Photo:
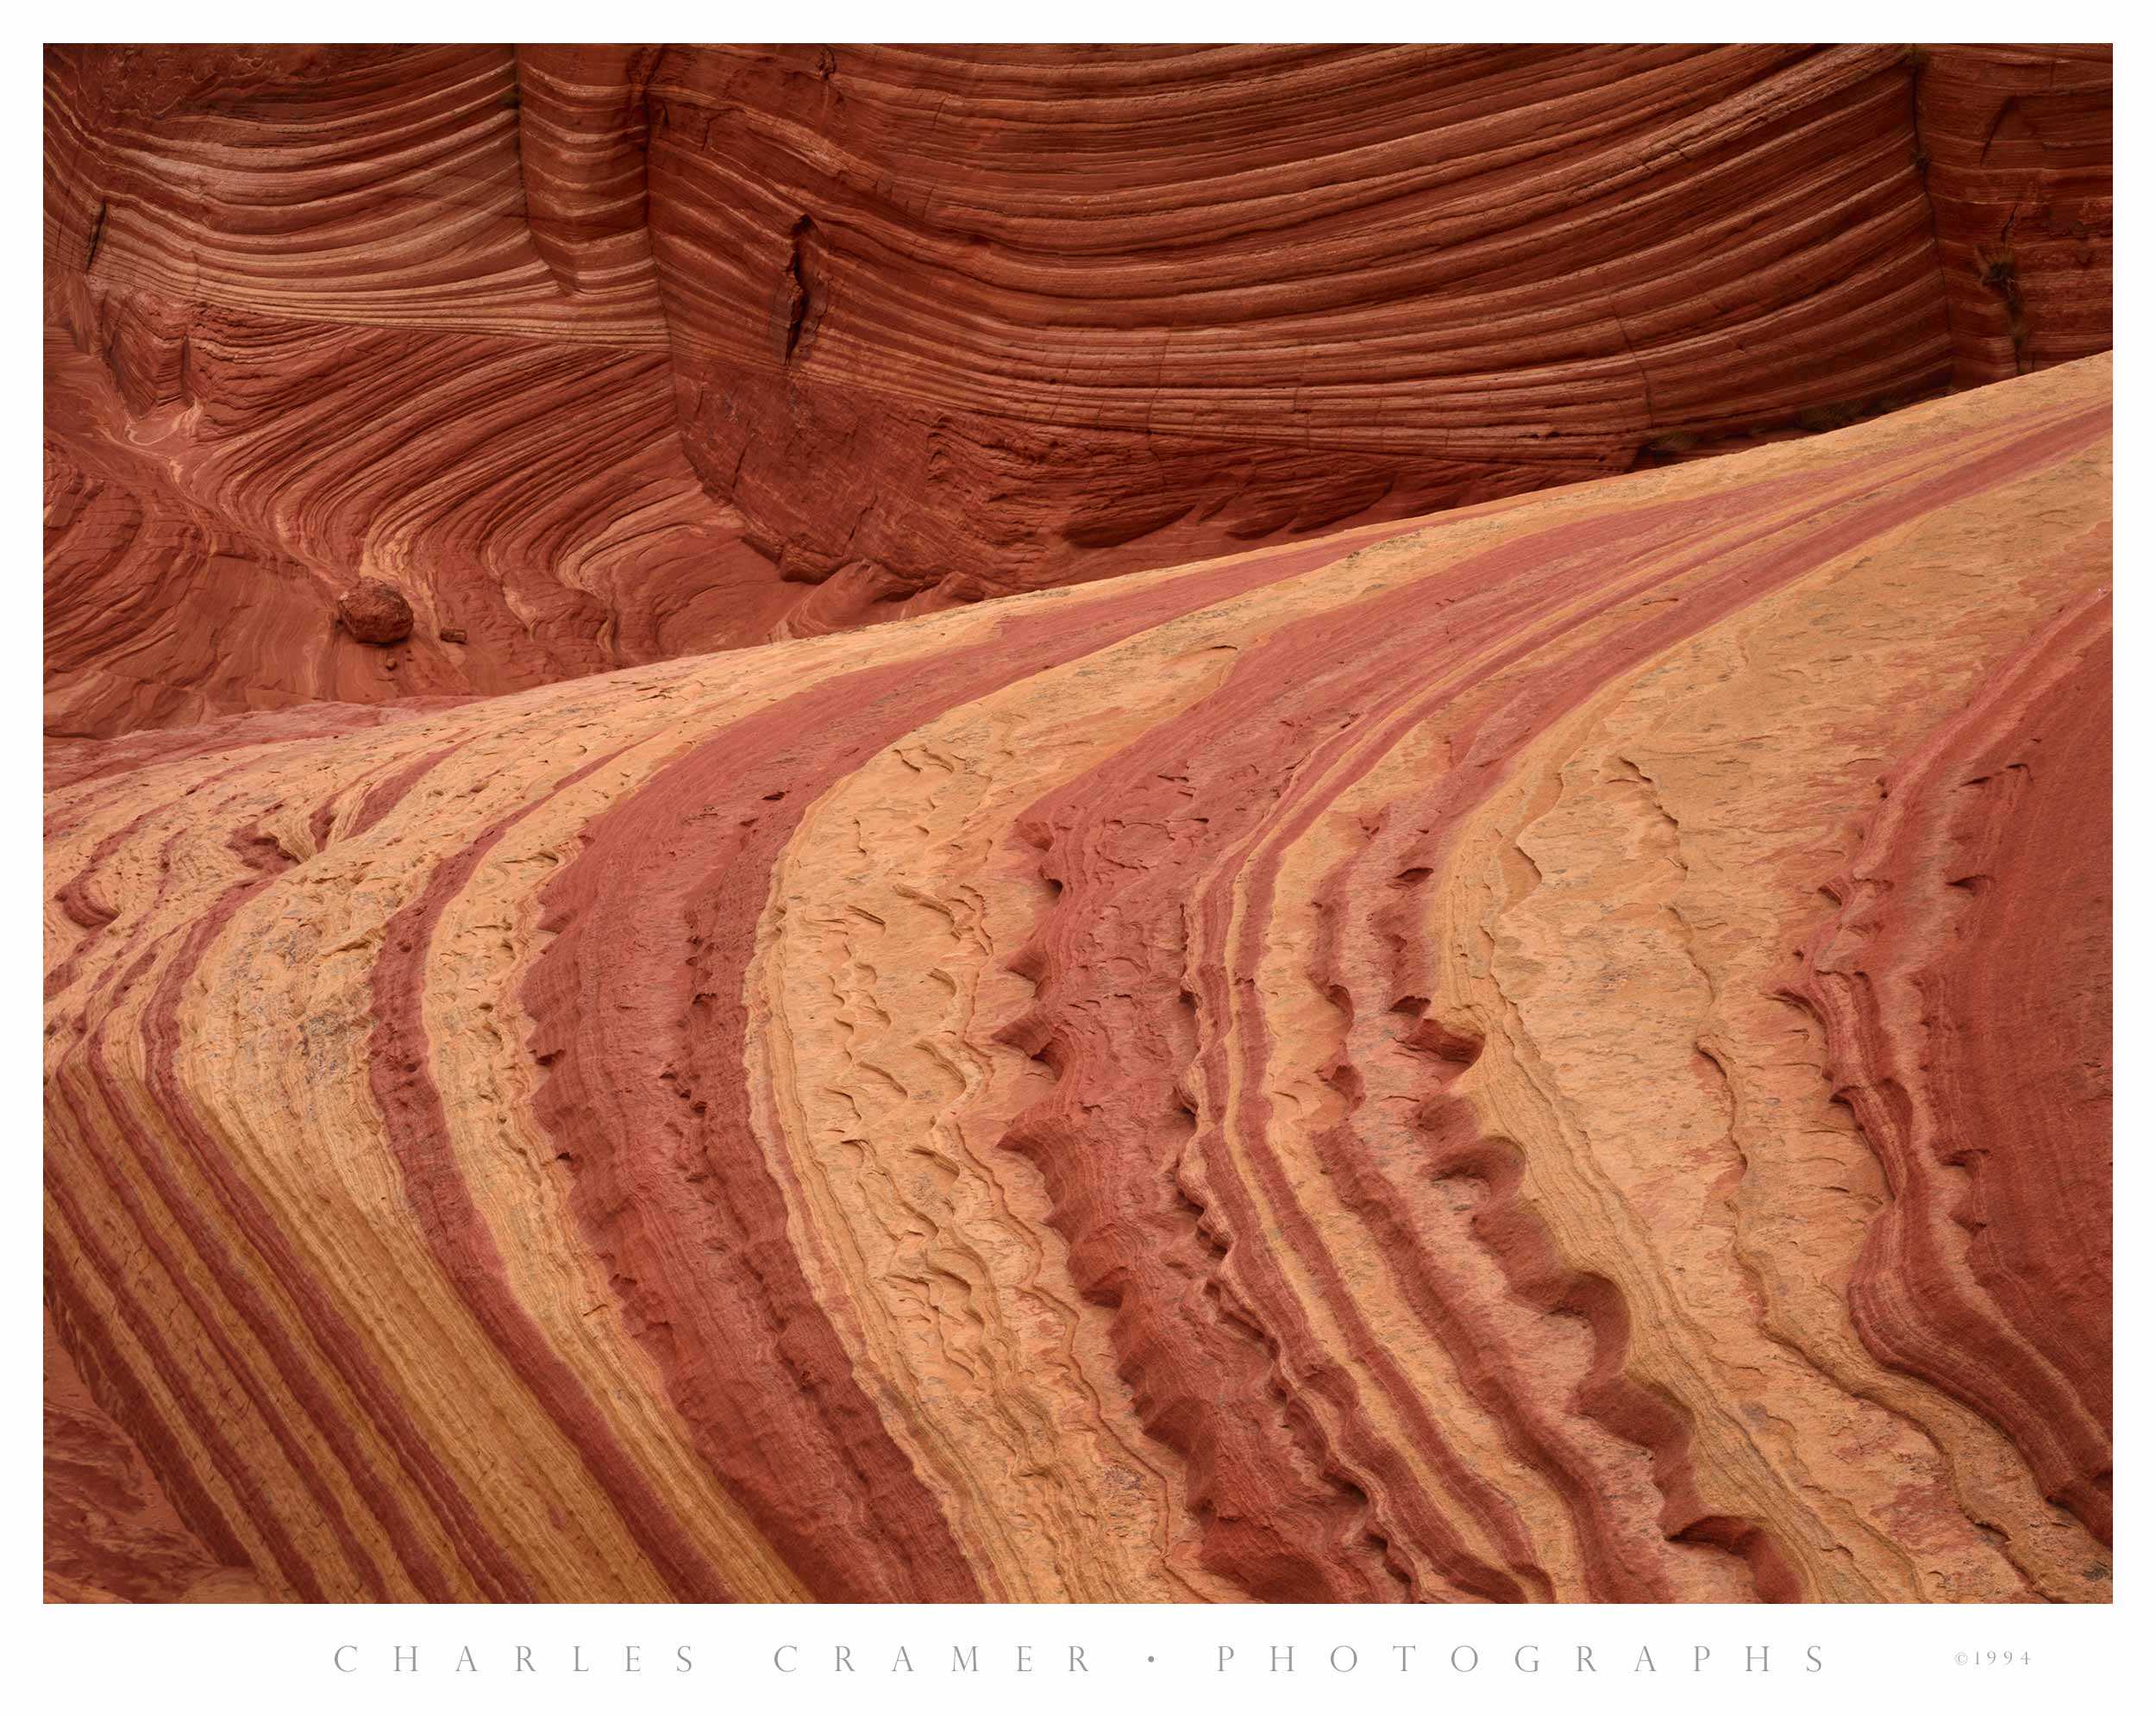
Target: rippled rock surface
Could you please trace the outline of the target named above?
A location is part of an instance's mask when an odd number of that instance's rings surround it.
[[[1531,151],[1514,125],[1522,68],[1470,55],[1435,103],[1416,56],[1168,57],[1157,115],[1131,107],[1128,66],[747,56],[270,59],[241,71],[149,59],[106,145],[114,187],[59,363],[66,575],[155,567],[198,674],[174,705],[89,638],[76,709],[156,721],[251,702],[329,701],[57,749],[47,810],[47,1580],[58,1596],[417,1599],[2104,1600],[2109,1595],[2109,358],[2091,356],[1815,436],[1524,497],[1488,492],[1623,467],[1655,427],[1927,384],[1998,348],[1958,346],[1908,145],[1910,75],[1889,56],[1735,52],[1581,61]],[[780,517],[780,464],[864,504],[860,550],[899,576],[909,529],[1060,534],[1144,397],[1160,435],[1224,434],[1148,478],[1232,519],[1276,493],[1260,425],[1385,464],[1395,504],[1479,504],[865,629],[642,665],[483,698],[440,696],[712,641],[730,520]],[[362,548],[405,575],[419,614],[394,704],[318,629],[323,573]],[[1096,267],[1051,269],[1067,193],[1023,164],[1071,145],[1026,105],[1041,84],[1084,93]],[[1251,135],[1224,137],[1202,193],[1162,188],[1161,132],[1241,86]],[[466,164],[464,224],[376,178],[391,143]],[[1327,208],[1398,198],[1366,270],[1341,277]],[[1643,136],[1690,127],[1697,166],[1608,182]],[[284,268],[279,222],[360,246],[366,266]],[[1335,84],[1366,123],[1320,174],[1304,161]],[[727,398],[773,434],[722,504]],[[1269,296],[1233,266],[1263,253],[1337,285]],[[448,618],[500,678],[478,687],[427,642]],[[985,448],[1043,461],[1045,490],[975,475]],[[169,160],[246,144],[182,204]],[[211,642],[189,589],[248,591]],[[1858,365],[1820,355],[1844,285]],[[945,247],[989,229],[966,287]],[[1225,297],[1192,308],[1183,246]],[[1500,343],[1466,358],[1426,314]],[[1157,291],[1161,321],[1102,325]]]

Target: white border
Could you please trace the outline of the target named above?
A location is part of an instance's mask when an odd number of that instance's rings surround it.
[[[2119,1493],[2120,1601],[2109,1607],[1584,1607],[1515,1613],[1482,1609],[983,1607],[122,1608],[43,1606],[40,1600],[40,1200],[37,1189],[41,874],[38,626],[27,521],[4,633],[10,669],[0,684],[20,745],[5,752],[5,1025],[0,1051],[20,1168],[9,1211],[4,1437],[0,1661],[23,1709],[169,1710],[410,1709],[920,1710],[1156,1708],[1210,1697],[1250,1709],[1824,1709],[1852,1699],[1862,1710],[1928,1696],[1965,1713],[2075,1698],[2096,1709],[2128,1708],[2147,1650],[2147,1269],[2136,1246],[2120,1246],[2117,1429],[2128,1480]],[[348,19],[387,36],[580,41],[599,22],[616,39],[1007,40],[1021,28],[1029,40],[1415,40],[1442,33],[1463,14],[1396,6],[1196,6],[1112,1],[1082,7],[809,5],[752,15],[728,9],[374,4]],[[1770,12],[1685,3],[1624,13],[1566,3],[1520,9],[1508,41],[1595,41],[1620,28],[1655,40],[2115,40],[2128,77],[2139,73],[2141,31],[2122,5],[1820,5]],[[261,3],[176,9],[129,4],[56,10],[39,20],[53,40],[270,39],[343,20]],[[23,98],[10,110],[9,290],[27,300],[41,296],[41,94],[29,85],[39,59],[28,43],[13,59]],[[2148,677],[2120,675],[2116,849],[2130,861],[2151,849],[2145,756],[2156,738]],[[2119,1056],[2118,1229],[2129,1240],[2147,1202],[2149,1105],[2135,1055]],[[2153,952],[2147,894],[2132,887],[2118,902],[2118,1042],[2137,1047],[2152,1040],[2143,977]],[[29,484],[42,376],[28,369],[34,304],[19,317],[9,471]],[[2148,563],[2139,481],[2119,495],[2119,561],[2138,573]],[[2145,138],[2137,101],[2117,110],[2117,176],[2137,195]],[[2139,399],[2123,385],[2118,425],[2125,471],[2141,472]],[[2139,579],[2118,591],[2122,636],[2147,638]],[[2118,280],[2144,280],[2132,215],[2117,236]],[[2119,287],[2115,322],[2138,329],[2140,291]],[[979,1646],[978,1675],[952,1673],[952,1646]],[[1326,1651],[1344,1644],[1359,1653],[1352,1673],[1328,1667]],[[860,1668],[843,1676],[825,1661],[842,1641]],[[418,1671],[395,1672],[395,1645],[417,1645]],[[1087,1652],[1087,1673],[1069,1673],[1061,1654],[1074,1642]],[[1745,1671],[1745,1647],[1764,1644],[1769,1669]],[[1266,1666],[1275,1645],[1294,1648],[1292,1671]],[[1401,1673],[1390,1646],[1413,1642],[1415,1666]],[[1446,1660],[1459,1645],[1478,1653],[1473,1673]],[[792,1674],[773,1663],[787,1643],[801,1647]],[[1513,1666],[1520,1647],[1534,1646],[1539,1673]],[[517,1644],[533,1649],[533,1672],[515,1673]],[[1018,1644],[1032,1646],[1032,1672],[1017,1672]],[[1584,1644],[1597,1666],[1583,1674],[1573,1653]],[[2013,1664],[1983,1664],[1984,1651],[2011,1651]],[[892,1671],[902,1642],[916,1671]],[[641,1672],[625,1671],[629,1645],[641,1647]],[[478,1670],[456,1672],[466,1645]],[[580,1646],[586,1673],[563,1660]]]

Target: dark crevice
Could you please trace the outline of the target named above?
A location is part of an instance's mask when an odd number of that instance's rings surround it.
[[[97,214],[90,235],[83,272],[87,275],[93,266],[101,245],[110,208],[109,201],[101,200]]]
[[[780,360],[790,363],[812,335],[812,320],[821,309],[822,291],[813,253],[816,234],[812,218],[804,214],[793,227],[789,257],[776,294],[774,323],[780,335]]]
[[[1979,247],[1977,256],[1980,279],[1984,287],[1998,297],[2005,312],[2016,375],[2027,373],[2031,367],[2027,354],[2028,332],[2015,249],[2003,240],[2011,235],[2011,221],[2000,245]]]

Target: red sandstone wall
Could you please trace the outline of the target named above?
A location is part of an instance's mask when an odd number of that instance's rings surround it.
[[[301,701],[498,691],[683,653],[819,630],[1538,488],[1844,420],[1934,391],[2078,356],[2109,346],[2109,61],[2103,50],[1831,48],[562,48],[53,49],[47,59],[47,594],[51,730],[92,736]],[[387,656],[338,630],[335,597],[370,575],[404,586],[419,626]]]

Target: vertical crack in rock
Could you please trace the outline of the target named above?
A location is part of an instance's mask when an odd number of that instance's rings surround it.
[[[110,203],[100,199],[97,214],[88,237],[82,272],[86,278],[94,267],[102,242],[110,210]]]
[[[794,224],[790,234],[788,258],[775,295],[774,331],[778,358],[788,365],[812,336],[814,323],[823,312],[822,290],[815,254],[818,241],[814,220],[805,214]]]

